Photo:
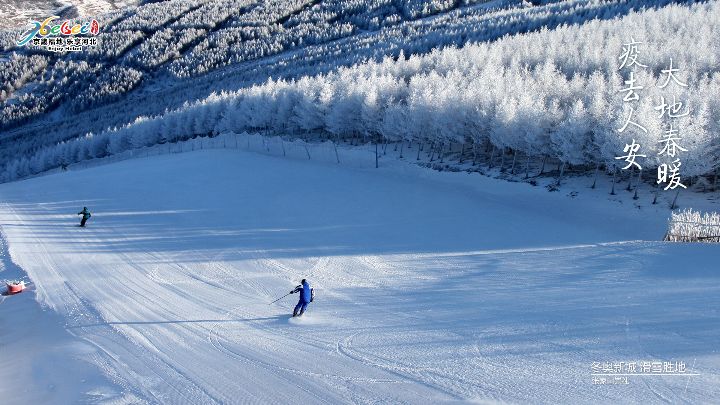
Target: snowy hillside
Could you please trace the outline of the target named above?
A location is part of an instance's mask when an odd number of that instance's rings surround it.
[[[579,191],[575,198],[522,183],[510,183],[474,174],[430,171],[397,161],[374,170],[224,149],[148,157],[0,185],[0,222],[7,247],[0,279],[24,279],[31,284],[28,293],[0,297],[0,394],[6,403],[206,404],[221,403],[408,403],[564,403],[717,403],[720,399],[719,312],[718,244],[661,243],[668,215],[667,207],[609,203],[605,179],[602,192],[590,190],[587,177],[572,180],[567,187]],[[663,362],[686,367],[683,372],[635,372],[628,376],[597,376],[607,362],[641,365]],[[318,293],[303,318],[290,318],[297,296],[283,297],[303,278],[308,278]],[[85,229],[76,226],[83,205],[93,213]],[[714,201],[694,200],[693,205],[707,211]],[[600,379],[621,379],[622,384],[599,383]],[[631,200],[628,192],[616,198]]]
[[[449,144],[513,155],[513,159],[556,159],[564,164],[613,172],[623,168],[616,160],[626,145],[641,145],[647,184],[654,181],[649,174],[666,165],[679,165],[684,185],[713,182],[720,160],[720,115],[717,48],[720,16],[718,2],[626,2],[578,0],[532,3],[512,1],[475,2],[399,1],[362,2],[347,0],[293,1],[169,0],[99,15],[98,45],[80,52],[50,53],[40,45],[16,46],[18,30],[2,33],[4,78],[0,164],[5,167],[0,180],[10,181],[79,161],[111,155],[142,147],[226,131],[261,130],[290,139],[301,137],[317,140],[361,136],[376,142],[403,140],[428,143],[442,155]],[[663,155],[659,137],[678,135],[683,154],[678,162]],[[636,41],[638,65],[626,66],[621,56]],[[641,130],[620,132],[634,118]],[[667,88],[668,72],[675,73],[674,87]]]

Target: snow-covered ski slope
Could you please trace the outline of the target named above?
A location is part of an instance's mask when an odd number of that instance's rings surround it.
[[[374,169],[358,169],[258,155],[236,150],[205,150],[186,154],[157,156],[0,185],[0,223],[13,262],[27,273],[30,292],[1,297],[0,392],[4,403],[68,403],[253,404],[440,403],[521,404],[720,403],[720,245],[661,242],[669,212],[665,206],[637,208],[579,194],[578,198],[521,183],[511,183],[466,173],[440,173],[397,162]],[[687,375],[630,375],[624,384],[598,384],[592,366],[620,362],[685,364]],[[306,277],[318,292],[305,317],[290,319],[296,295],[268,304],[289,291]],[[31,323],[33,344],[22,343],[9,326],[14,318],[21,329]],[[69,367],[79,368],[77,358],[98,367],[94,378],[86,365],[77,377],[62,374]],[[87,228],[76,227],[83,205],[93,213]],[[0,278],[16,277],[19,271],[6,259]],[[35,294],[40,308],[16,309]],[[573,186],[587,190],[590,180],[581,177]],[[58,323],[75,336],[55,339],[63,332]]]

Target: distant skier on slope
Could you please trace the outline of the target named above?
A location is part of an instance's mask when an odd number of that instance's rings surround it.
[[[83,227],[84,227],[87,220],[87,219],[91,217],[91,214],[87,207],[84,207],[83,211],[82,211],[76,215],[83,215],[80,226]]]
[[[295,289],[290,292],[290,294],[296,293],[296,292],[300,293],[300,297],[299,301],[294,310],[293,317],[303,315],[308,304],[313,301],[314,297],[314,290],[304,278],[301,282],[301,285],[298,285]]]

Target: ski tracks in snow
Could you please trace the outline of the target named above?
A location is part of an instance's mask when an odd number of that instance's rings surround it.
[[[136,246],[134,257],[120,251],[109,254],[93,255],[94,260],[84,251],[88,245],[101,251],[107,248],[105,240],[133,244],[116,233],[117,238],[108,238],[108,228],[101,232],[89,226],[83,229],[70,228],[72,244],[79,248],[80,252],[65,249],[60,242],[42,243],[27,224],[15,215],[24,234],[22,247],[21,264],[33,280],[40,280],[41,302],[55,309],[69,321],[67,327],[69,331],[91,343],[101,351],[92,356],[101,369],[118,384],[137,392],[156,403],[219,403],[199,386],[191,381],[169,361],[158,356],[162,351],[138,328],[156,323],[152,318],[157,315],[180,315],[163,303],[179,303],[176,298],[168,299],[168,295],[144,281],[145,268],[134,263],[148,262],[140,256],[144,250]],[[138,307],[133,303],[138,296],[146,303]],[[47,212],[46,217],[63,222]],[[54,250],[51,255],[49,248]]]
[[[718,391],[693,381],[686,396],[683,383],[636,379],[627,387],[592,386],[590,364],[597,361],[670,360],[716,350],[718,317],[706,304],[718,301],[717,278],[708,271],[682,277],[663,261],[688,253],[697,254],[700,248],[674,245],[674,254],[666,254],[658,242],[584,243],[593,240],[592,227],[609,218],[605,212],[587,220],[590,225],[571,224],[507,209],[507,216],[469,221],[466,230],[422,224],[462,195],[449,191],[437,192],[437,183],[418,182],[411,185],[426,191],[408,220],[393,221],[406,207],[391,202],[408,198],[394,180],[375,194],[372,184],[386,182],[381,172],[374,172],[371,184],[354,173],[346,177],[325,179],[334,186],[317,193],[307,193],[325,169],[294,176],[298,165],[210,150],[199,154],[202,171],[195,165],[158,165],[152,158],[84,171],[93,181],[69,173],[4,185],[2,216],[13,258],[35,282],[40,302],[64,315],[70,331],[99,347],[93,361],[137,402],[172,404],[255,403],[437,403],[468,400],[527,403],[701,402],[720,402]],[[495,243],[493,249],[481,250],[493,237],[478,235],[487,221],[492,229],[505,230],[505,218],[518,215],[535,224],[527,230],[511,228],[508,232],[540,234],[549,227],[563,227],[534,247],[526,242]],[[289,320],[297,295],[283,298],[302,278],[308,278],[318,293],[303,318]],[[93,216],[88,228],[74,228],[66,213],[75,214],[81,198],[104,210],[135,215]],[[328,199],[328,191],[342,184],[364,191],[355,199]],[[707,356],[702,383],[717,382],[717,357]],[[478,198],[452,207],[474,215],[485,196],[479,191]],[[388,222],[367,229],[365,225],[384,213]],[[290,206],[278,198],[278,194],[298,197]],[[84,180],[81,191],[69,186],[80,179]],[[583,236],[579,244],[565,233]],[[188,197],[188,186],[202,191]],[[537,196],[525,190],[522,199]],[[232,175],[217,175],[230,167]],[[44,193],[56,186],[56,195]],[[219,183],[225,192],[215,193]]]

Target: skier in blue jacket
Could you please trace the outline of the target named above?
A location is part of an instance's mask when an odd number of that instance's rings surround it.
[[[77,214],[79,215],[83,215],[80,226],[83,227],[84,227],[87,220],[87,219],[91,217],[91,213],[89,211],[87,207],[84,207],[83,211]]]
[[[294,310],[293,317],[303,315],[308,304],[313,301],[314,297],[314,290],[304,278],[301,282],[301,285],[298,285],[290,294],[296,293],[300,293],[300,297],[299,301]]]

